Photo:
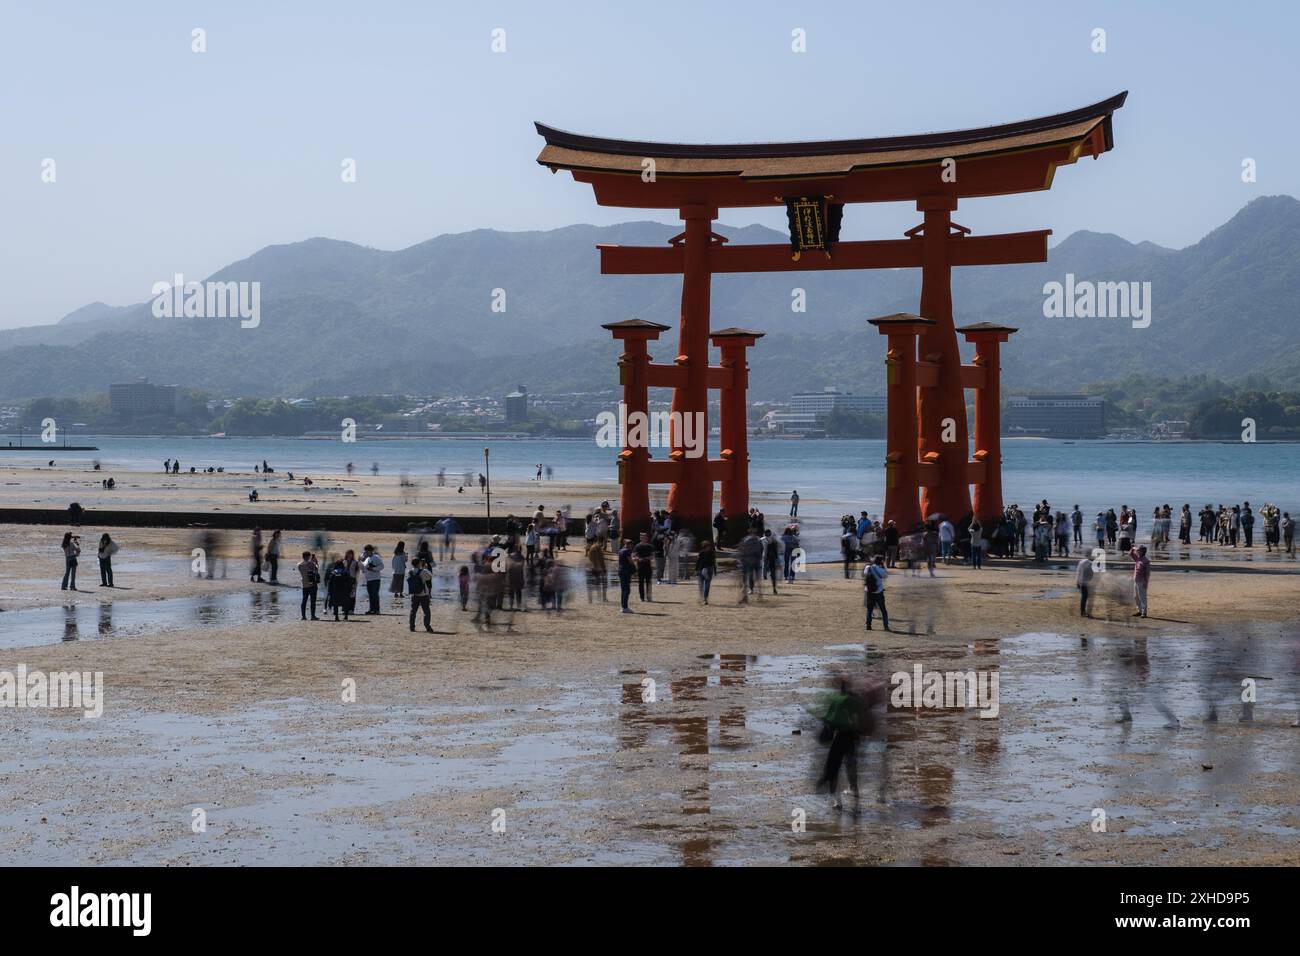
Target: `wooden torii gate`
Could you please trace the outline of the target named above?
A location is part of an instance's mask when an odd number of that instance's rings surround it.
[[[712,274],[920,267],[923,281],[918,315],[926,320],[914,328],[920,375],[936,382],[918,389],[913,414],[897,406],[908,396],[892,388],[888,414],[892,436],[899,421],[913,420],[916,468],[895,468],[884,514],[909,531],[917,514],[943,513],[958,522],[973,512],[969,483],[977,477],[979,515],[985,519],[1000,511],[1000,453],[990,446],[986,428],[996,424],[996,393],[984,398],[983,457],[971,459],[963,389],[988,373],[963,372],[953,318],[951,271],[954,266],[1046,262],[1048,230],[977,236],[951,220],[960,199],[1050,189],[1056,168],[1113,148],[1112,116],[1128,95],[1123,93],[1088,107],[1015,123],[960,131],[870,139],[795,143],[688,145],[617,140],[573,134],[536,123],[545,144],[537,161],[555,172],[567,169],[576,181],[592,185],[597,204],[640,209],[677,209],[685,229],[665,247],[599,246],[602,274],[679,274],[683,277],[678,350],[672,378],[674,413],[708,413],[710,288]],[[668,505],[696,535],[709,536],[715,470],[706,457],[686,459],[675,435],[669,460],[651,473],[654,480],[671,482]],[[817,228],[785,245],[730,245],[712,229],[721,208],[773,206],[812,212]],[[923,220],[900,239],[836,242],[834,225],[847,203],[913,201]],[[978,348],[1010,333],[971,330]],[[645,491],[640,480],[629,490],[624,468],[624,513],[628,515],[628,491],[638,502]],[[733,455],[727,467],[747,471],[748,456]]]

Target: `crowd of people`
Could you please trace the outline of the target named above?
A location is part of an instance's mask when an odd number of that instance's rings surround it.
[[[720,508],[713,521],[716,541],[697,541],[673,511],[654,511],[648,530],[626,538],[618,512],[607,500],[586,513],[581,557],[570,567],[560,555],[571,552],[569,510],[537,506],[531,517],[506,516],[503,532],[467,554],[454,575],[459,603],[479,627],[492,627],[492,611],[526,611],[530,603],[539,609],[560,612],[579,578],[585,582],[588,602],[609,602],[612,583],[618,581],[620,612],[630,614],[633,584],[640,602],[653,603],[655,586],[674,586],[694,578],[701,604],[709,604],[719,567],[718,550],[724,543],[733,550],[741,604],[794,581],[806,565],[798,520],[798,492],[794,492],[787,522],[777,535],[756,506],[737,521]],[[983,569],[986,558],[1031,558],[1041,565],[1054,558],[1079,557],[1075,583],[1080,592],[1080,614],[1089,615],[1102,553],[1132,559],[1135,615],[1146,616],[1151,556],[1168,553],[1175,533],[1173,509],[1167,504],[1153,509],[1148,529],[1140,529],[1137,511],[1126,504],[1085,517],[1077,503],[1067,512],[1042,500],[1027,513],[1014,503],[986,526],[974,517],[959,524],[937,514],[904,533],[895,524],[863,511],[840,519],[840,545],[845,579],[852,579],[861,561],[867,630],[878,613],[885,629],[889,628],[884,585],[890,572],[900,567],[934,576],[939,564],[968,563],[973,570]],[[392,602],[405,607],[412,632],[420,618],[430,632],[435,568],[456,560],[460,522],[450,516],[411,529],[418,539],[413,555],[400,540],[387,561],[373,544],[331,555],[321,534],[295,565],[301,592],[301,619],[318,620],[318,603],[337,620],[379,614],[384,580]],[[1254,529],[1261,524],[1265,550],[1295,556],[1295,520],[1275,505],[1266,502],[1257,516],[1248,503],[1203,507],[1195,517],[1186,503],[1177,515],[1177,542],[1190,547],[1193,524],[1198,522],[1198,543],[1233,548],[1254,548]],[[264,540],[259,527],[250,538],[250,582],[277,584],[284,545],[280,529]],[[73,530],[63,537],[64,573],[61,588],[75,590],[81,535]],[[112,558],[120,546],[105,532],[97,548],[102,587],[114,587]],[[79,526],[82,509],[75,502],[69,509],[70,522]],[[357,596],[366,594],[366,610],[357,613]],[[209,531],[211,558],[216,559],[215,539]],[[1149,544],[1139,544],[1140,530],[1147,530]],[[175,475],[178,464],[169,459],[166,470]],[[263,461],[257,471],[274,471]]]

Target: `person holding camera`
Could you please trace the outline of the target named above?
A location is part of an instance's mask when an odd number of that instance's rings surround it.
[[[65,569],[61,586],[61,590],[76,589],[76,577],[77,559],[81,552],[79,535],[75,535],[71,532],[66,532],[62,541],[61,548],[65,556]]]

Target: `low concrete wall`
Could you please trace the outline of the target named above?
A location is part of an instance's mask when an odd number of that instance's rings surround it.
[[[249,531],[253,528],[305,531],[321,529],[340,531],[407,533],[413,525],[431,525],[443,516],[355,514],[289,514],[273,512],[193,512],[87,509],[82,512],[81,526],[110,527],[206,528]],[[0,524],[29,524],[71,526],[67,509],[0,508]],[[485,516],[454,516],[463,534],[505,533],[506,516],[493,514],[490,530]],[[581,538],[585,532],[585,518],[569,517],[569,535]],[[532,517],[515,516],[524,523]]]

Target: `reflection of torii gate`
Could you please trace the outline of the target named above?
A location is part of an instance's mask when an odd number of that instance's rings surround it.
[[[1055,169],[1088,154],[1095,158],[1113,146],[1111,116],[1128,94],[1122,93],[1103,102],[1071,112],[999,126],[944,133],[845,141],[739,145],[683,145],[613,140],[573,134],[536,124],[546,143],[537,161],[553,171],[568,169],[576,181],[592,184],[598,205],[678,210],[686,229],[666,247],[599,246],[603,274],[682,274],[683,282],[678,354],[672,366],[673,412],[707,414],[708,389],[719,377],[708,365],[711,274],[720,273],[915,267],[922,268],[921,321],[908,332],[886,328],[891,350],[910,334],[919,348],[915,430],[916,450],[915,485],[906,464],[892,471],[885,515],[909,530],[917,515],[941,512],[959,520],[971,513],[970,480],[983,488],[977,499],[982,518],[1000,511],[1000,455],[988,443],[987,426],[997,426],[997,393],[984,402],[983,456],[971,462],[963,388],[996,381],[996,363],[987,344],[1006,339],[1004,331],[964,329],[982,351],[971,371],[963,372],[952,314],[951,267],[1046,261],[1048,230],[976,237],[950,219],[960,199],[1050,189]],[[835,203],[914,201],[924,220],[901,239],[835,243],[827,254],[809,251],[794,261],[786,245],[729,245],[711,229],[720,208],[774,206],[805,197]],[[645,509],[646,481],[670,481],[669,506],[696,535],[709,535],[714,476],[746,480],[748,456],[734,446],[728,462],[685,458],[676,435],[671,459],[642,470],[624,468],[623,511],[627,530]],[[620,334],[620,322],[611,330],[630,345],[639,340],[639,352],[624,354],[625,389],[629,355],[639,362],[650,334]],[[890,438],[901,439],[896,425],[910,416],[893,401],[889,402]],[[744,402],[742,375],[731,396]],[[945,423],[954,441],[943,442]],[[900,388],[889,393],[909,402]]]

